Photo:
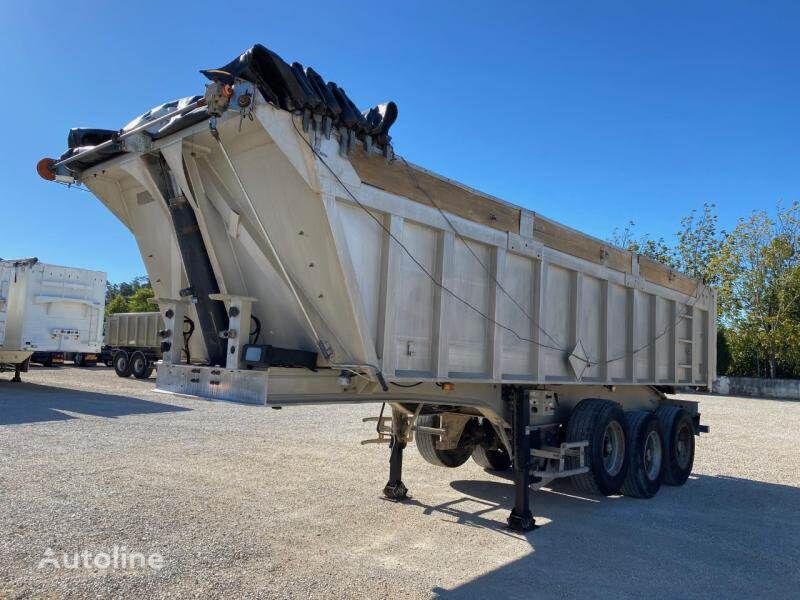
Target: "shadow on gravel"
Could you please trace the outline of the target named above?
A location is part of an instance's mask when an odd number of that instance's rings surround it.
[[[188,411],[190,408],[155,402],[124,396],[83,391],[26,383],[13,383],[0,381],[0,425],[12,425],[28,423],[69,420],[76,417],[60,411],[75,413],[98,417],[113,418],[125,415]]]
[[[622,497],[586,498],[575,494],[567,482],[555,490],[544,490],[533,493],[533,511],[541,526],[524,536],[506,530],[498,515],[504,520],[513,503],[513,484],[502,481],[462,480],[450,483],[462,496],[438,506],[426,506],[412,499],[409,504],[421,506],[425,514],[445,516],[467,526],[480,527],[527,541],[532,552],[453,589],[433,588],[434,596],[447,599],[492,598],[608,597],[613,598],[770,597],[795,597],[800,585],[800,546],[795,537],[800,528],[800,488],[722,476],[696,475],[683,487],[663,487],[655,499],[641,500]]]

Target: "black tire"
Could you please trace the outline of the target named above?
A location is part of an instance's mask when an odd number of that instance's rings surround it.
[[[481,467],[489,471],[505,471],[509,469],[511,465],[511,461],[509,453],[500,439],[494,427],[487,419],[483,419],[481,426],[481,434],[480,443],[475,446],[472,455],[473,460]]]
[[[48,368],[53,366],[53,359],[52,355],[48,355],[47,357],[42,360],[40,364],[44,367],[48,367]]]
[[[437,449],[436,444],[438,435],[416,431],[415,436],[417,449],[425,461],[433,465],[441,467],[454,468],[461,466],[469,459],[473,452],[473,446],[460,446],[454,449],[446,450]],[[422,415],[417,418],[417,425],[429,427],[439,428],[441,420],[439,415]]]
[[[664,445],[660,422],[654,413],[646,411],[634,411],[626,413],[628,424],[628,472],[622,487],[622,493],[627,496],[638,498],[651,498],[660,490],[664,469]]]
[[[153,366],[143,352],[139,351],[134,351],[130,357],[131,371],[134,377],[138,379],[145,379],[149,378],[153,370]]]
[[[78,367],[82,367],[86,365],[83,354],[81,353],[76,353],[73,358],[73,364]]]
[[[664,439],[665,453],[663,482],[668,485],[679,486],[686,482],[692,470],[695,451],[694,424],[689,413],[680,407],[665,405],[658,408],[655,413],[660,423]]]
[[[125,378],[129,377],[132,372],[132,364],[129,356],[127,352],[123,350],[119,350],[114,354],[113,363],[114,369],[117,376]]]
[[[615,402],[599,399],[584,399],[574,409],[567,425],[566,437],[569,442],[588,440],[588,445],[585,449],[586,464],[589,468],[589,472],[571,477],[572,482],[577,491],[588,494],[608,496],[619,493],[627,475],[628,459],[626,449],[628,436],[627,420],[621,408]],[[578,457],[570,457],[568,463],[572,469],[580,465]]]
[[[509,455],[504,448],[487,448],[479,444],[474,449],[472,453],[473,460],[480,466],[485,469],[492,471],[505,471],[509,469],[511,465],[511,460]]]

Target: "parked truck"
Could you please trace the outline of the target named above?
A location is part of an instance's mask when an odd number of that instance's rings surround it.
[[[156,312],[120,313],[109,315],[106,322],[106,331],[105,342],[107,349],[111,356],[111,363],[119,377],[128,377],[132,375],[140,379],[149,378],[154,368],[154,363],[161,358],[159,332],[164,328],[160,313]]]
[[[140,379],[146,379],[150,377],[162,355],[162,338],[164,334],[164,323],[160,312],[117,313],[107,316],[104,352],[108,355],[110,365],[114,367],[116,374],[120,377],[133,376]],[[188,345],[194,331],[194,322],[184,315],[182,339],[183,359],[186,363],[191,363],[191,353]]]
[[[203,94],[156,107],[120,130],[71,130],[68,150],[60,159],[43,159],[36,168],[45,179],[84,184],[130,229],[139,246],[163,317],[156,387],[165,391],[276,407],[312,404],[379,403],[375,440],[390,446],[389,476],[383,494],[398,501],[406,497],[401,457],[412,440],[425,460],[439,467],[457,468],[470,458],[489,470],[513,469],[516,494],[508,525],[521,531],[534,526],[528,492],[568,476],[582,493],[651,497],[663,483],[682,486],[693,467],[694,437],[703,430],[697,403],[670,398],[675,385],[710,386],[715,374],[715,292],[699,280],[419,167],[394,153],[388,133],[398,109],[390,102],[360,114],[340,87],[296,63],[289,65],[263,46],[255,46],[225,66],[203,72],[209,81]],[[185,314],[198,324],[190,363],[182,359],[179,331]],[[251,314],[265,324],[261,341],[250,337]]]

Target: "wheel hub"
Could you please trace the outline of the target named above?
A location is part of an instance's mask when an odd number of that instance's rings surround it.
[[[676,461],[682,469],[686,469],[688,466],[690,461],[691,447],[691,437],[692,433],[687,425],[683,424],[680,428],[677,436],[676,445]]]
[[[657,432],[652,430],[648,435],[645,441],[644,445],[643,468],[649,480],[655,481],[660,474],[663,456],[662,444]]]
[[[625,445],[624,432],[620,424],[616,421],[611,421],[605,428],[602,445],[603,449],[603,462],[605,470],[609,475],[613,476],[620,472],[624,463]]]

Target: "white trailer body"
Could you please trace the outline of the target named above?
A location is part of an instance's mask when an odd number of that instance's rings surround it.
[[[102,345],[106,282],[106,274],[102,272],[45,264],[35,259],[20,260],[0,260],[0,362],[10,364],[21,362],[19,358],[24,354],[23,360],[35,352],[62,352],[99,353]]]
[[[586,398],[631,411],[653,412],[672,405],[661,390],[674,385],[711,386],[715,363],[715,293],[703,284],[650,260],[558,224],[536,213],[471,189],[395,157],[390,145],[328,123],[310,110],[289,112],[252,82],[237,78],[229,88],[212,83],[203,100],[192,99],[149,114],[114,140],[114,155],[103,156],[109,145],[75,149],[66,160],[39,163],[44,177],[83,182],[131,231],[137,242],[165,319],[164,360],[158,370],[157,387],[166,391],[273,406],[347,402],[387,402],[393,407],[391,425],[378,418],[379,441],[392,441],[392,469],[387,495],[403,496],[398,467],[404,444],[416,434],[419,448],[430,462],[450,463],[467,436],[485,464],[488,450],[514,458],[519,490],[565,475],[585,476],[584,451],[600,444],[592,439],[571,439],[566,426]],[[179,334],[184,313],[201,323],[192,356],[207,364],[181,364]],[[207,113],[161,136],[163,124],[203,110]],[[264,326],[259,341],[251,339],[251,314]],[[699,431],[697,405],[682,406],[689,413]],[[526,511],[527,495],[515,505],[515,519]]]

